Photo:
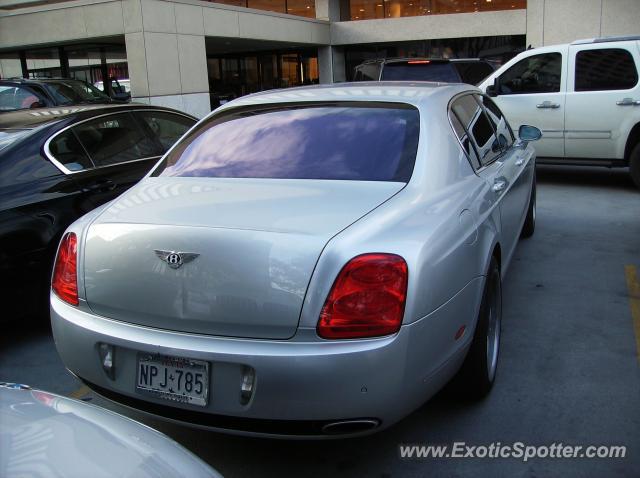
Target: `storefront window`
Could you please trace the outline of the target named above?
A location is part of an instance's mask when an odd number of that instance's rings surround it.
[[[354,20],[375,19],[430,15],[464,13],[480,12],[517,9],[526,9],[526,0],[350,0],[349,5],[349,19]]]
[[[19,78],[23,76],[21,62],[19,53],[12,52],[10,53],[0,53],[0,78],[4,79],[9,78]]]
[[[213,3],[217,3],[266,11],[269,11],[311,18],[315,18],[315,0],[207,0]]]

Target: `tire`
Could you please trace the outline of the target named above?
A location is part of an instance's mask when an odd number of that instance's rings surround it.
[[[532,188],[528,208],[527,215],[521,231],[521,237],[526,238],[530,237],[534,234],[535,230],[536,218],[536,178],[534,173]]]
[[[484,288],[483,296],[478,318],[471,345],[466,358],[456,378],[458,392],[462,397],[476,400],[481,399],[488,395],[494,383],[496,374],[501,332],[502,302],[501,275],[496,258],[492,257]]]
[[[640,143],[634,147],[631,153],[629,161],[630,173],[632,179],[637,187],[640,188]]]

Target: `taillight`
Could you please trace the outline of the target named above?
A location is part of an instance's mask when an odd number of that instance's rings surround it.
[[[78,305],[77,266],[77,239],[75,233],[67,233],[63,238],[60,245],[56,259],[52,281],[52,289],[61,299],[73,305]]]
[[[361,255],[354,258],[344,266],[334,283],[321,312],[316,331],[320,337],[328,339],[341,339],[370,337],[386,335],[397,332],[400,328],[404,311],[408,278],[407,264],[402,257],[392,254],[375,253]]]

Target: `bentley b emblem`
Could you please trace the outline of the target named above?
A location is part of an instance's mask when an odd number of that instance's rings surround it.
[[[153,250],[159,259],[166,263],[173,269],[177,269],[184,264],[192,261],[200,255],[196,253],[157,250]]]

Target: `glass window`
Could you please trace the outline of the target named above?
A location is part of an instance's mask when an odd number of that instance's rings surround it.
[[[484,105],[487,114],[495,130],[500,148],[505,150],[512,146],[513,142],[515,141],[515,137],[509,124],[506,119],[506,118],[498,107],[489,97],[478,95],[476,97],[479,102]]]
[[[477,170],[480,166],[480,162],[475,149],[469,138],[467,132],[458,118],[450,109],[449,113],[449,117],[455,133],[459,140],[473,167]]]
[[[128,113],[120,113],[99,118],[81,124],[73,128],[78,138],[97,167],[106,166],[160,155],[161,153],[153,139],[145,135],[135,122],[132,116]]]
[[[414,16],[465,13],[503,10],[526,9],[526,0],[350,0],[349,5],[350,20],[357,20],[381,18],[390,18]]]
[[[483,61],[471,61],[467,62],[454,62],[453,64],[460,76],[462,82],[473,85],[477,85],[481,82],[494,71],[493,67],[488,63]]]
[[[452,64],[448,62],[440,62],[425,60],[411,60],[407,62],[394,62],[385,64],[383,70],[382,79],[392,81],[427,81],[450,82],[459,82],[460,78],[456,70]]]
[[[562,57],[560,53],[545,53],[547,54],[534,55],[526,58],[518,62],[499,77],[500,94],[550,93],[560,91]]]
[[[187,132],[190,127],[194,125],[196,121],[180,115],[165,112],[153,111],[142,111],[134,113],[143,120],[145,125],[151,130],[162,146],[162,153],[166,152],[182,135]]]
[[[287,8],[287,13],[293,15],[301,16],[311,18],[316,18],[315,5],[315,0],[287,0],[286,4]]]
[[[50,81],[45,84],[54,98],[57,104],[61,105],[70,104],[90,102],[108,102],[110,98],[94,86],[79,80],[62,80],[58,81]]]
[[[633,58],[629,51],[622,49],[597,49],[578,52],[576,56],[575,77],[575,91],[623,90],[632,88],[638,83],[638,75]]]
[[[452,106],[453,111],[471,137],[478,152],[479,157],[479,161],[483,166],[489,164],[500,155],[501,150],[495,136],[493,127],[483,110],[475,99],[473,95],[466,95],[455,100]]]
[[[359,65],[356,69],[356,73],[355,76],[354,81],[378,81],[380,76],[380,71],[381,63],[370,63],[368,64]]]
[[[0,86],[0,111],[9,111],[23,109],[28,109],[32,107],[44,106],[44,104],[40,104],[41,98],[32,89],[20,86]]]
[[[250,8],[267,11],[271,11],[281,13],[286,13],[285,4],[285,0],[247,0],[247,7]]]
[[[397,104],[359,106],[313,106],[293,108],[254,110],[224,114],[203,124],[172,151],[152,175],[165,176],[258,178],[393,181],[408,182],[412,173],[416,155],[419,135],[419,114],[416,108]]]
[[[53,157],[66,168],[71,171],[80,171],[93,168],[93,164],[82,147],[76,136],[70,128],[52,139],[49,145],[49,150]]]

